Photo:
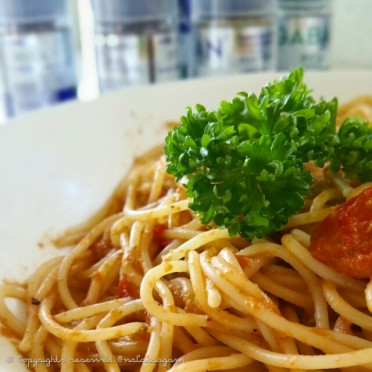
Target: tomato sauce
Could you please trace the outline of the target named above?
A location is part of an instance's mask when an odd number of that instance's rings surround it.
[[[245,256],[237,255],[235,256],[237,260],[242,268],[243,269],[249,267],[250,262],[250,258]]]
[[[169,244],[169,240],[167,240],[165,236],[165,232],[167,229],[168,228],[166,224],[155,224],[153,228],[153,239],[157,244],[159,248],[158,250],[159,252]]]
[[[119,281],[118,288],[118,297],[120,298],[131,297],[135,298],[139,298],[139,294],[137,289],[134,286],[129,280],[126,274],[125,276],[125,273]]]
[[[304,167],[305,169],[309,170],[314,180],[318,180],[322,178],[324,176],[323,174],[323,170],[325,169],[315,166],[315,164],[311,161],[306,163],[305,162]]]
[[[357,196],[349,200],[338,208],[332,213],[319,225],[313,231],[311,237],[310,251],[315,258],[333,268],[343,275],[359,279],[372,277],[372,187],[368,187]]]

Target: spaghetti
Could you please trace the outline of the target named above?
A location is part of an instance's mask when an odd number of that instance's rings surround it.
[[[345,277],[314,258],[309,251],[311,230],[339,205],[361,192],[370,185],[353,186],[341,179],[325,174],[318,177],[306,210],[292,217],[281,233],[268,239],[259,239],[249,242],[239,237],[232,238],[225,229],[207,229],[187,206],[189,202],[182,187],[166,171],[165,161],[160,146],[139,158],[104,207],[87,222],[72,229],[55,241],[58,246],[75,245],[66,256],[54,258],[40,266],[25,284],[6,283],[0,287],[0,317],[3,325],[12,330],[20,353],[30,360],[39,361],[31,366],[37,371],[57,370],[66,371],[184,371],[238,370],[245,371],[322,370],[327,369],[372,370],[372,281]],[[371,110],[366,108],[367,99],[363,98],[340,109],[340,116],[349,112],[370,115]],[[25,324],[8,307],[7,298],[13,298],[25,304],[27,319]]]

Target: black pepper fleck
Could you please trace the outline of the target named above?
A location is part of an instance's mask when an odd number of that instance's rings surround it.
[[[33,296],[31,301],[33,305],[40,305],[41,301],[38,299],[34,297]]]

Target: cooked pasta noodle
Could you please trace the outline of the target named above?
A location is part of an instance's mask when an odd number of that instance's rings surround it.
[[[231,370],[242,371],[299,371],[332,369],[356,371],[372,370],[372,280],[351,279],[314,259],[309,250],[311,230],[339,205],[362,191],[367,185],[351,185],[339,175],[323,175],[328,181],[320,184],[305,210],[291,217],[281,233],[267,239],[256,239],[251,242],[239,237],[230,237],[226,229],[204,226],[188,207],[189,201],[182,186],[167,172],[162,150],[159,146],[138,159],[103,208],[86,222],[69,230],[55,242],[58,246],[75,245],[64,257],[55,258],[41,265],[25,284],[6,283],[0,287],[0,318],[4,326],[13,331],[19,352],[35,361],[32,366],[36,371],[56,370],[67,371],[195,371]],[[364,97],[341,107],[340,116],[356,114],[372,119],[372,97]],[[19,318],[9,305],[9,297],[26,304],[26,322]]]
[[[354,99],[340,106],[338,112],[338,116],[337,120],[339,124],[346,118],[352,116],[357,116],[361,117],[365,119],[371,123],[372,121],[372,96],[368,95],[364,95],[366,96],[361,96]]]

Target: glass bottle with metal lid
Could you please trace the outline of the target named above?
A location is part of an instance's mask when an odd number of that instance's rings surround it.
[[[5,84],[13,116],[76,97],[77,86],[76,67],[74,60],[74,51],[72,34],[67,4],[65,0],[0,0],[0,50],[4,67]]]
[[[192,0],[192,13],[196,50],[196,75],[217,75],[231,73],[253,72],[270,70],[274,68],[275,28],[275,0]]]
[[[300,65],[305,68],[314,70],[325,69],[329,68],[330,23],[331,15],[331,0],[279,0],[278,21],[278,70],[288,70]]]
[[[177,0],[92,0],[95,28],[95,43],[98,78],[101,91],[113,90],[121,87],[174,80],[180,77],[179,65],[177,5]]]

